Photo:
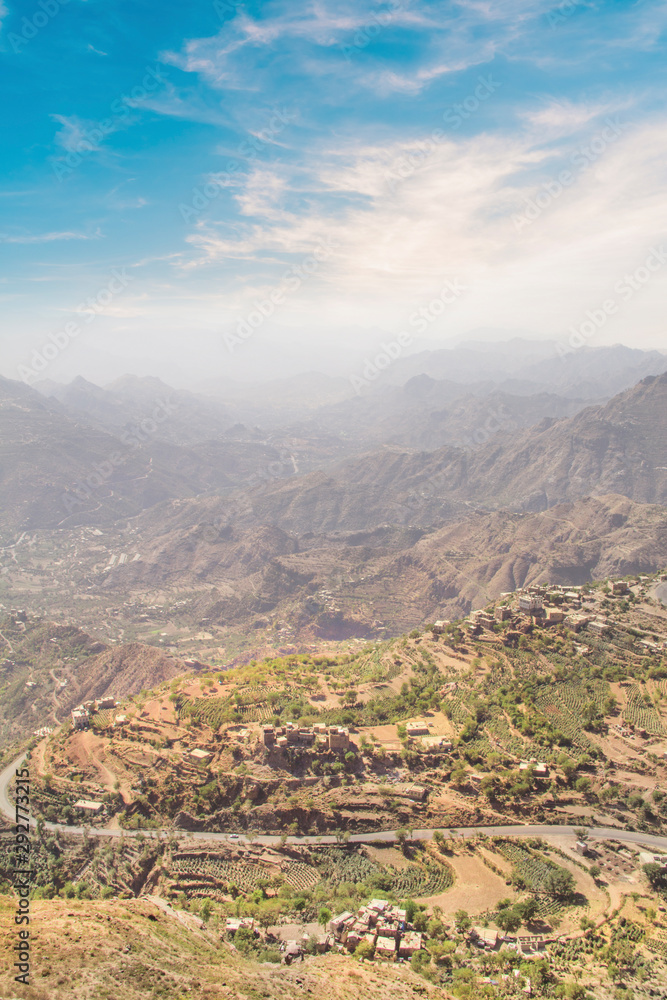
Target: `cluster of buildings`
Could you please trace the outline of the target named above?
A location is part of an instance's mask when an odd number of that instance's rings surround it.
[[[289,722],[281,726],[266,725],[262,727],[262,743],[267,750],[283,750],[291,746],[299,746],[314,747],[317,743],[321,748],[337,751],[344,751],[350,749],[352,745],[348,728],[318,724],[307,727],[301,727]]]
[[[375,957],[390,960],[409,959],[422,948],[424,935],[416,931],[406,919],[406,910],[385,900],[373,899],[369,904],[360,908],[357,913],[345,912],[333,918],[327,926],[335,941],[351,951],[355,950],[359,944],[365,941],[373,946]]]
[[[86,701],[72,710],[71,715],[72,726],[74,730],[83,730],[89,728],[91,715],[104,710],[115,708],[117,703],[114,697],[108,696],[100,699]]]
[[[528,631],[533,621],[545,626],[562,623],[576,633],[585,628],[593,635],[602,637],[614,634],[614,622],[600,613],[596,606],[600,594],[585,594],[581,586],[543,585],[532,585],[513,592],[501,594],[508,602],[494,608],[493,612],[482,610],[473,611],[463,623],[473,635],[479,635],[484,631],[493,632],[498,623],[508,623],[520,633]],[[630,585],[623,580],[609,582],[609,591],[612,597],[622,597],[630,593]],[[641,644],[655,652],[667,648],[667,643],[657,643],[646,640]]]

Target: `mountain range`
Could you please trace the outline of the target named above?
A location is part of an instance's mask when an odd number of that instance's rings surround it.
[[[255,640],[281,620],[296,634],[336,638],[400,632],[432,617],[460,613],[538,577],[574,583],[600,576],[660,568],[665,562],[665,512],[667,487],[667,359],[659,353],[617,348],[582,349],[553,362],[553,345],[515,342],[482,350],[467,347],[398,359],[388,375],[357,396],[340,380],[321,375],[279,380],[264,389],[229,385],[224,399],[173,389],[156,379],[123,378],[101,388],[78,378],[67,387],[45,382],[34,388],[0,379],[0,489],[5,565],[2,571],[5,597],[23,601],[42,572],[52,573],[45,601],[84,592],[119,605],[134,595],[170,602],[183,593],[193,596],[191,618],[237,627]],[[49,550],[49,568],[15,543],[27,533],[29,544]]]

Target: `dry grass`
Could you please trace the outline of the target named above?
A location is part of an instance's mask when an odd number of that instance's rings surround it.
[[[27,987],[13,982],[14,902],[6,895],[0,898],[0,930],[1,950],[0,997],[5,1000],[184,1000],[189,997],[207,1000],[306,1000],[357,1000],[362,996],[371,1000],[413,1000],[417,998],[445,998],[448,994],[432,987],[403,966],[380,967],[335,954],[310,959],[291,967],[253,965],[232,954],[212,928],[202,929],[185,924],[173,914],[165,913],[148,899],[97,901],[54,900],[33,902],[31,922],[31,984]]]

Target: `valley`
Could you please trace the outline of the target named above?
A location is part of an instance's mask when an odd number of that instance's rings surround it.
[[[659,860],[667,854],[667,715],[664,688],[667,610],[655,602],[660,574],[574,587],[534,585],[509,594],[462,621],[440,622],[397,639],[373,642],[357,652],[294,654],[216,671],[199,661],[194,667],[147,646],[100,651],[81,633],[60,634],[72,653],[69,670],[76,678],[84,655],[88,695],[52,733],[32,736],[28,761],[33,815],[37,821],[34,851],[36,904],[58,913],[58,900],[90,901],[90,913],[125,920],[132,911],[180,922],[188,942],[208,941],[217,963],[282,962],[278,984],[300,958],[306,978],[316,976],[319,962],[364,955],[360,977],[399,976],[401,955],[424,984],[456,991],[464,968],[480,983],[503,968],[548,984],[570,977],[584,959],[584,979],[603,997],[610,978],[605,959],[630,932],[633,945],[616,974],[648,997],[663,975]],[[50,629],[22,614],[3,623],[3,634],[20,658],[22,642],[43,653]],[[95,663],[119,696],[94,683]],[[151,675],[158,683],[127,698],[129,693]],[[135,907],[114,912],[114,899]]]
[[[526,367],[464,349],[404,359],[365,392],[353,396],[343,380],[307,376],[268,384],[263,392],[226,385],[225,398],[172,389],[157,380],[121,379],[103,389],[81,380],[32,388],[3,381],[2,548],[0,552],[0,795],[7,834],[16,763],[30,773],[32,904],[41,921],[39,969],[30,998],[116,996],[244,998],[394,996],[594,996],[603,1000],[660,997],[667,969],[667,688],[665,362],[656,353],[599,348],[554,365],[538,351]],[[1,908],[9,898],[13,853],[6,834],[0,843]],[[100,963],[88,963],[79,944],[102,926]],[[168,948],[171,971],[158,975],[158,952]],[[509,360],[531,353],[521,344],[506,348]],[[53,928],[63,928],[56,971]]]

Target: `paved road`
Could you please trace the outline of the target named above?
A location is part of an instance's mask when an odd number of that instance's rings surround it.
[[[268,835],[249,838],[245,836],[226,833],[188,832],[171,828],[156,830],[111,830],[51,823],[45,823],[47,829],[81,836],[86,832],[99,837],[137,836],[152,837],[175,835],[182,839],[248,843],[252,842],[267,845],[281,844],[281,837]],[[481,826],[466,828],[452,828],[455,836],[469,838],[481,832],[489,836],[554,836],[573,833],[579,826],[559,825],[511,825]],[[620,829],[591,827],[588,834],[592,837],[641,844],[667,850],[667,837]],[[15,813],[12,797],[12,782],[16,768],[20,768],[26,757],[25,752],[5,768],[0,774],[0,811],[14,823]],[[352,834],[349,839],[350,843],[396,842],[396,831],[381,831],[372,833]],[[287,843],[304,845],[331,844],[338,842],[334,836],[291,836],[287,838]],[[412,839],[421,841],[432,840],[435,830],[413,830]],[[448,836],[445,827],[442,831]]]

